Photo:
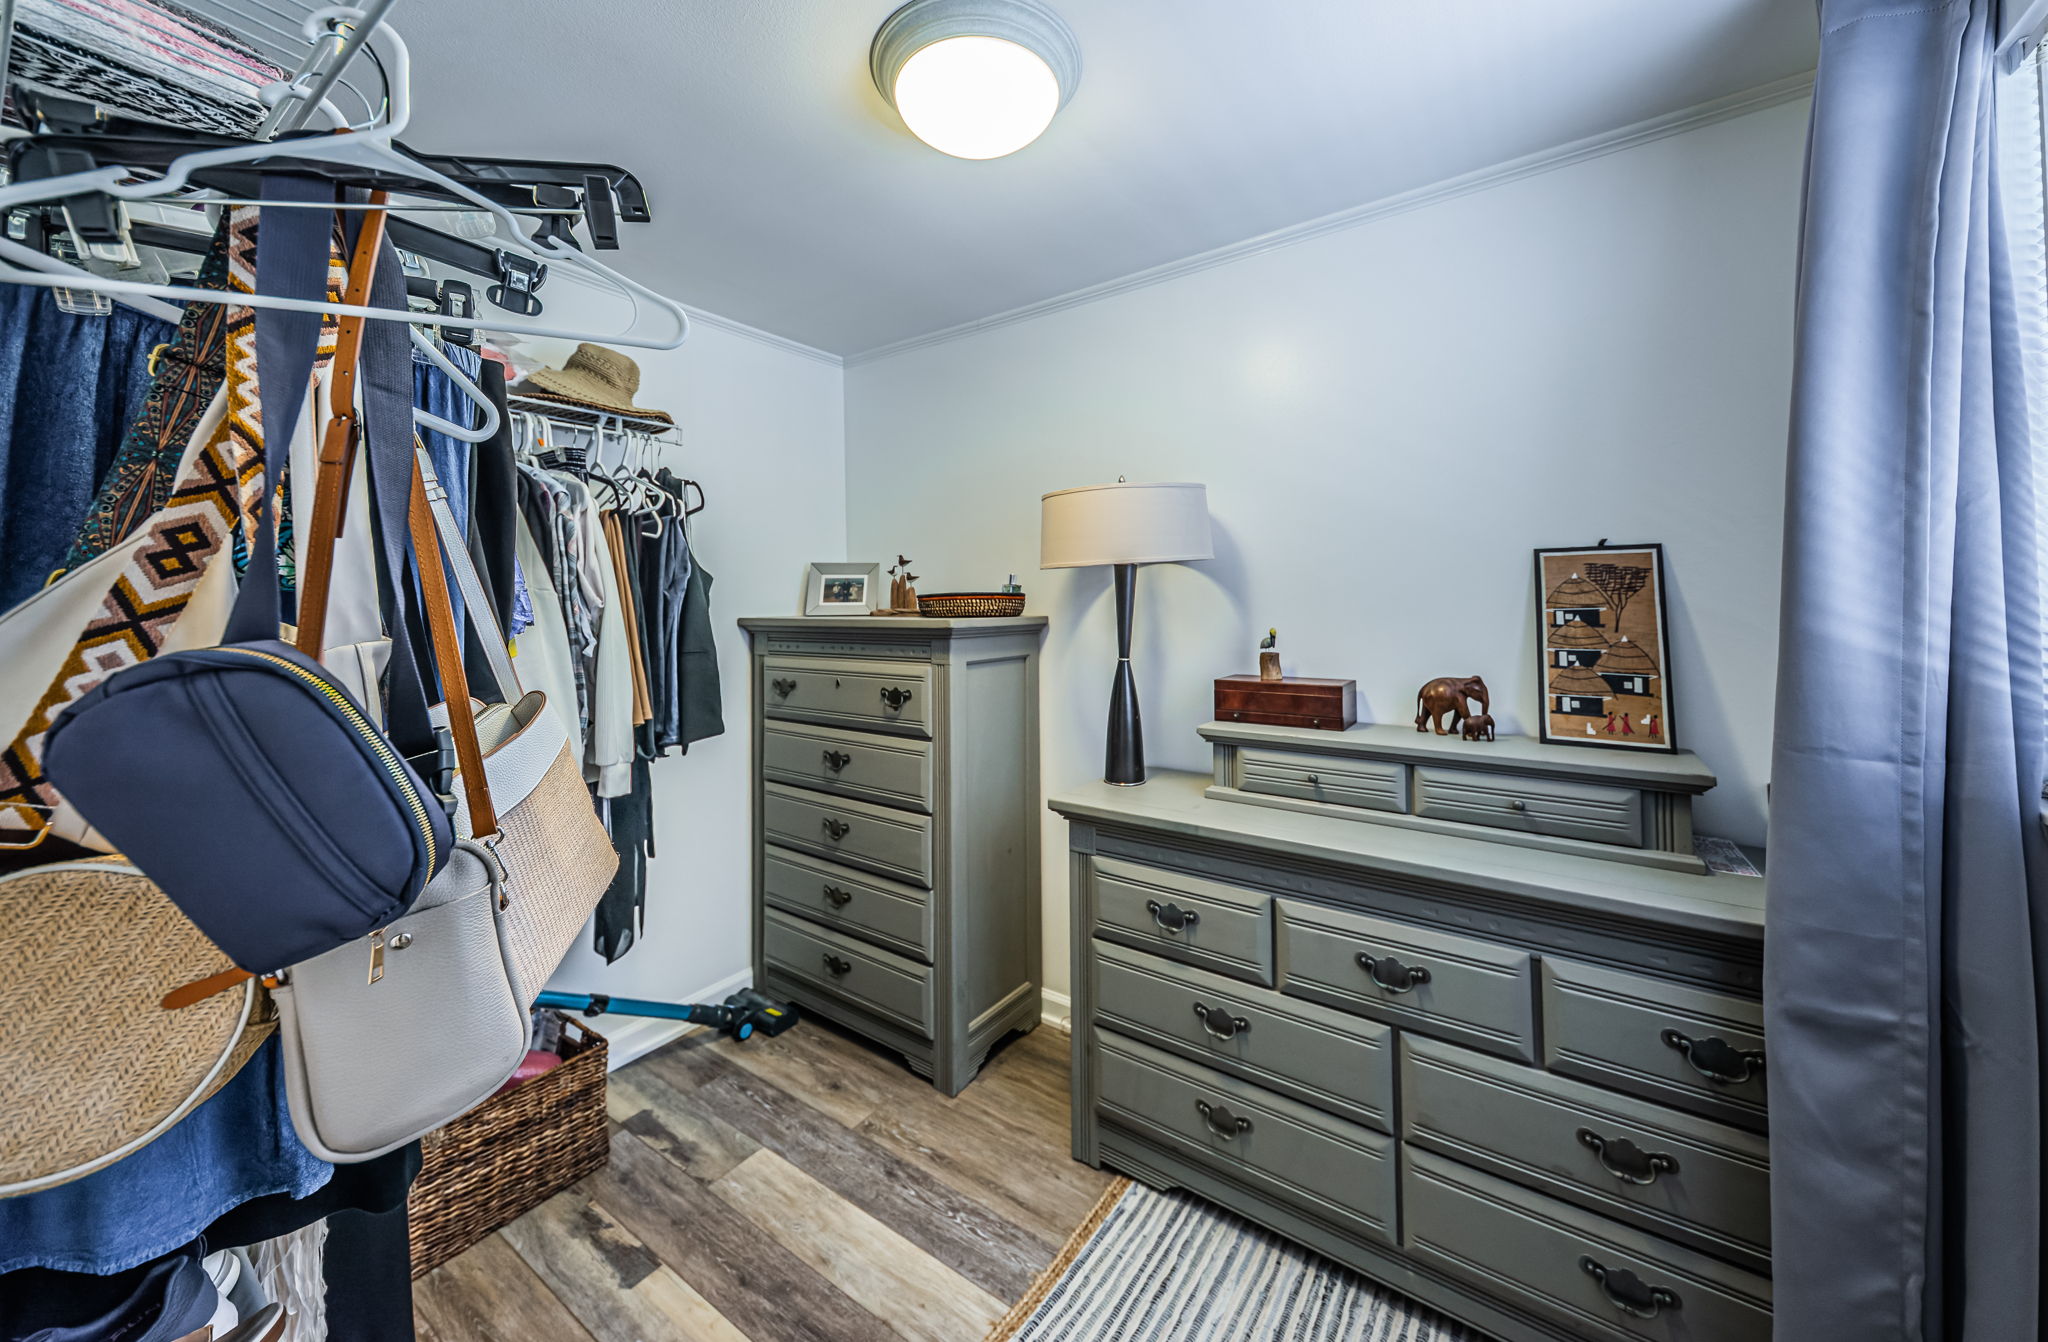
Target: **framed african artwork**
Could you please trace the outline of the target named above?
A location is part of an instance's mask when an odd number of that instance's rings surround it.
[[[1542,700],[1539,735],[1544,742],[1666,752],[1675,751],[1661,544],[1603,545],[1586,548],[1536,550],[1535,554],[1539,671]]]

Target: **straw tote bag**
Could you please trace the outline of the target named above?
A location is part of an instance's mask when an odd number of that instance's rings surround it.
[[[40,1191],[95,1172],[150,1143],[230,1080],[276,1028],[269,1006],[253,981],[182,1010],[162,1010],[162,999],[188,981],[232,970],[230,961],[135,867],[111,857],[52,863],[0,877],[0,995],[0,1019],[8,1020],[7,1061],[0,1078],[0,1197]]]
[[[499,848],[512,872],[541,874],[547,886],[514,900],[506,922],[519,995],[529,1006],[558,966],[616,874],[617,854],[593,807],[569,729],[540,691],[523,693],[505,639],[473,565],[466,542],[424,450],[416,453],[432,518],[449,568],[463,597],[497,689],[497,701],[475,705],[476,726],[501,833]],[[458,806],[455,821],[458,837],[469,838],[467,806]],[[458,801],[464,797],[465,783],[459,770],[454,783]],[[446,704],[433,710],[436,724],[446,721]]]

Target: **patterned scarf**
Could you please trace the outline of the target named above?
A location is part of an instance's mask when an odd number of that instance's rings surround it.
[[[120,567],[96,614],[86,625],[48,690],[0,758],[0,804],[15,803],[50,812],[62,799],[41,771],[42,745],[48,729],[65,708],[113,674],[156,655],[190,601],[209,562],[223,547],[244,548],[254,527],[255,504],[262,486],[262,435],[255,352],[255,314],[253,308],[229,305],[225,310],[227,411],[222,427],[178,477],[164,506],[140,529],[144,537]],[[233,207],[227,223],[227,287],[238,293],[254,293],[259,209],[254,207]],[[338,250],[330,253],[329,297],[338,303],[347,279]],[[336,333],[330,320],[323,329],[318,358],[322,364],[332,359]]]

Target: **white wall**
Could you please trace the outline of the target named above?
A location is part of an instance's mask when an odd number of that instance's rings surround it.
[[[1666,546],[1676,731],[1722,778],[1697,811],[1704,831],[1760,842],[1772,707],[1798,194],[1808,105],[1802,100],[1079,306],[846,369],[849,557],[913,554],[926,591],[987,586],[1016,571],[1051,624],[1045,651],[1043,756],[1048,790],[1098,775],[1114,644],[1108,570],[1037,571],[1038,498],[1045,490],[1116,479],[1204,481],[1209,488],[1218,556],[1206,564],[1149,567],[1140,576],[1136,661],[1153,765],[1207,769],[1195,726],[1209,718],[1213,677],[1255,669],[1254,638],[1276,624],[1289,673],[1356,678],[1363,720],[1406,721],[1418,686],[1435,675],[1483,673],[1504,731],[1530,731],[1538,703],[1531,550],[1540,546],[1660,540]],[[1068,979],[1065,827],[1049,816],[1045,828],[1047,986],[1064,991]]]
[[[591,950],[587,931],[550,983],[555,989],[672,1001],[696,1000],[715,988],[726,991],[749,975],[748,906],[751,881],[747,645],[735,622],[742,615],[791,614],[806,562],[843,555],[845,524],[842,372],[836,362],[805,356],[702,321],[679,351],[631,351],[644,373],[639,403],[669,410],[677,418],[680,446],[669,450],[666,464],[703,485],[708,507],[691,522],[698,556],[716,579],[711,593],[727,732],[654,764],[657,856],[649,862],[645,938],[611,967]],[[645,1047],[660,1026],[614,1017],[600,1027],[614,1039],[615,1062],[626,1037]],[[545,343],[537,350],[558,364],[568,350]]]

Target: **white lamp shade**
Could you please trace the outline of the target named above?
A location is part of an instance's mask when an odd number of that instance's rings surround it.
[[[1041,568],[1195,561],[1214,557],[1205,485],[1190,483],[1118,483],[1059,490],[1042,497]]]

